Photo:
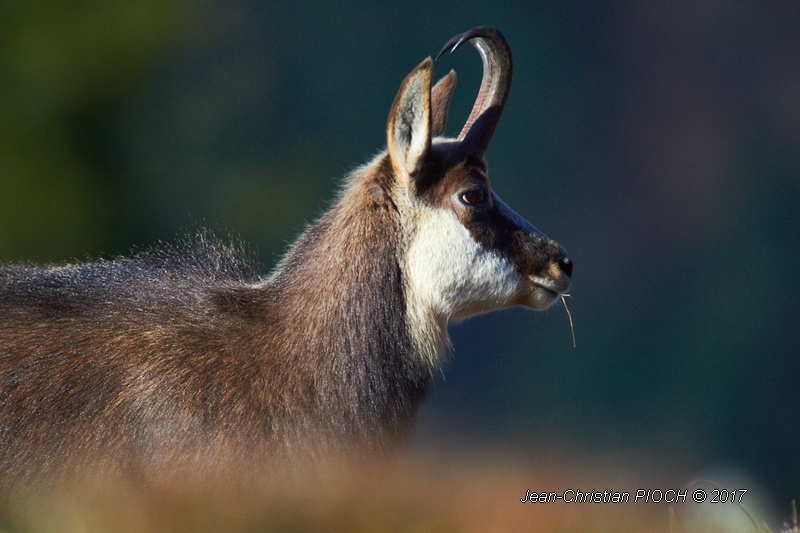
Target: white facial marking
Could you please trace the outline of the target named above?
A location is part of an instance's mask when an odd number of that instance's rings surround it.
[[[413,234],[408,245],[406,269],[409,287],[407,293],[415,306],[420,306],[444,320],[460,319],[509,306],[513,298],[526,284],[511,262],[476,242],[452,211],[438,208],[423,207],[419,209]]]
[[[475,241],[453,212],[446,209],[416,206],[413,227],[406,230],[407,254],[405,260],[407,307],[408,318],[415,341],[423,354],[435,365],[448,344],[447,327],[448,322],[511,306],[514,299],[527,286],[525,281],[511,262]]]

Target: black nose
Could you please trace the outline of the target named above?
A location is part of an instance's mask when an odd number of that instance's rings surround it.
[[[571,278],[573,268],[573,264],[570,258],[564,255],[558,260],[558,266],[566,276]]]

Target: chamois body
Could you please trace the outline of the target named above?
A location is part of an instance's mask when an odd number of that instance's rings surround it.
[[[294,453],[311,454],[319,444],[381,448],[402,437],[432,378],[432,366],[418,354],[405,323],[405,308],[395,219],[365,189],[364,177],[373,182],[375,168],[357,172],[339,202],[299,239],[272,275],[263,279],[242,247],[224,244],[206,232],[178,246],[158,248],[131,258],[52,268],[8,267],[0,270],[0,405],[0,473],[12,475],[78,460],[122,462],[105,466],[137,472],[179,465],[189,458],[196,468],[221,466],[220,451],[246,463]]]
[[[161,246],[128,258],[54,267],[11,265],[0,268],[0,481],[37,480],[83,468],[156,480],[173,473],[249,475],[268,464],[353,451],[383,451],[402,439],[430,385],[447,343],[447,323],[516,304],[543,310],[568,288],[572,265],[562,248],[513,212],[490,188],[483,156],[506,100],[511,79],[511,55],[500,32],[482,26],[455,38],[447,46],[470,42],[481,52],[485,73],[476,105],[458,139],[441,138],[456,77],[452,72],[432,88],[432,60],[424,60],[403,82],[388,117],[386,151],[350,175],[333,206],[301,235],[271,275],[265,276],[241,245],[220,241],[204,230],[174,246]]]

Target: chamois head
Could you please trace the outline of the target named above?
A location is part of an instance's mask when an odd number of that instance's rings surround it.
[[[439,55],[469,42],[477,49],[483,61],[483,77],[477,100],[457,139],[443,138],[449,101],[455,85],[455,73],[451,72],[431,89],[433,62],[428,58],[411,72],[401,86],[390,113],[387,130],[388,154],[395,180],[392,197],[402,215],[404,236],[406,240],[405,266],[407,295],[411,314],[433,314],[436,320],[459,319],[520,304],[541,311],[569,288],[572,263],[560,246],[542,234],[505,204],[491,188],[484,155],[505,106],[512,79],[512,58],[507,42],[498,30],[488,27],[478,27],[451,39]]]

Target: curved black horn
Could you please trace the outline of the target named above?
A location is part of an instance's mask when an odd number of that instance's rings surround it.
[[[462,142],[463,150],[474,155],[482,156],[488,146],[495,131],[507,99],[511,84],[513,66],[510,48],[502,33],[494,27],[480,26],[453,37],[437,55],[437,60],[447,51],[453,52],[466,42],[472,44],[481,55],[483,66],[483,76],[479,93],[472,110],[458,138]]]

